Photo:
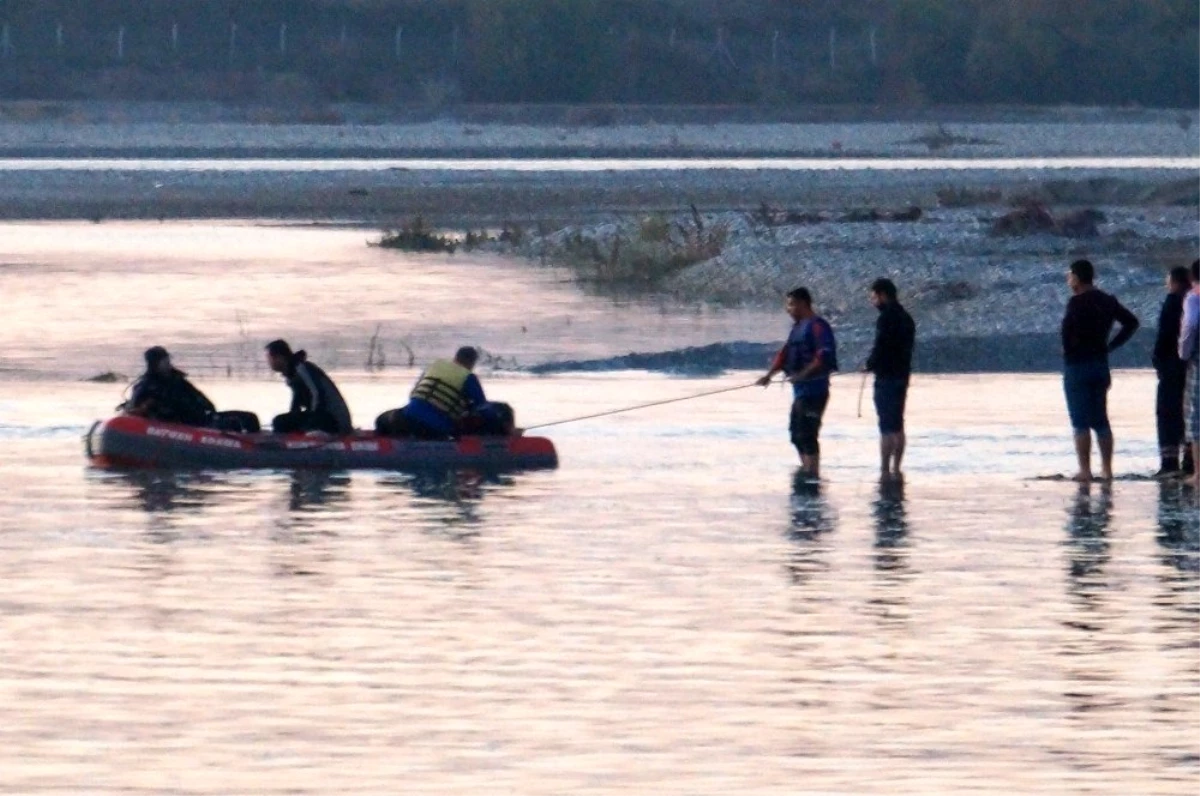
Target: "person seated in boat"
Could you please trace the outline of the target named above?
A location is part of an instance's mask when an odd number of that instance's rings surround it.
[[[507,404],[488,402],[478,377],[472,372],[478,360],[478,351],[472,347],[466,346],[458,349],[453,360],[439,360],[432,363],[421,375],[411,393],[409,403],[401,408],[385,412],[376,419],[376,433],[388,436],[412,436],[424,439],[444,439],[465,434],[482,435],[507,435],[515,433],[513,411]]]
[[[290,411],[273,418],[272,429],[277,433],[320,431],[332,434],[349,434],[353,429],[350,412],[346,403],[332,379],[318,366],[308,361],[306,352],[302,350],[294,352],[286,341],[277,338],[266,346],[268,364],[272,371],[282,374],[292,392]]]
[[[161,421],[203,427],[212,425],[217,413],[214,404],[187,379],[186,373],[173,367],[169,353],[163,346],[154,346],[143,352],[147,370],[133,385],[131,398],[120,407],[125,413]]]

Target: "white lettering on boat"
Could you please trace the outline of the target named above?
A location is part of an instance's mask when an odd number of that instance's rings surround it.
[[[236,440],[227,438],[210,436],[203,436],[199,439],[201,444],[240,449],[242,445]]]
[[[350,449],[354,451],[363,451],[374,452],[379,450],[379,444],[376,442],[350,442]]]
[[[146,436],[159,437],[188,442],[194,441],[194,436],[190,433],[177,431],[170,429],[152,426],[147,426],[146,431]]]

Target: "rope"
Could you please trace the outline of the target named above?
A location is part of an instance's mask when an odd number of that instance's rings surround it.
[[[543,428],[623,413],[651,407],[685,401],[750,388],[758,385],[757,381],[746,384],[714,390],[692,395],[676,398],[662,400],[570,418],[523,427],[528,430]]]
[[[759,385],[757,380],[751,383],[719,389],[682,397],[662,400],[575,417],[540,424],[525,426],[525,430],[539,429],[574,422],[619,414],[646,408],[670,404],[745,389]],[[822,376],[816,376],[801,381],[811,381],[823,378]],[[797,383],[785,379],[776,383]],[[834,372],[826,375],[833,377],[841,374]]]

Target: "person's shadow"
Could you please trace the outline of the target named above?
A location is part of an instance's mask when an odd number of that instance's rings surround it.
[[[828,565],[824,558],[825,543],[822,538],[835,528],[835,519],[823,491],[822,482],[810,478],[798,469],[793,477],[789,509],[790,519],[787,537],[793,544],[786,566],[793,584],[801,584],[827,569]]]

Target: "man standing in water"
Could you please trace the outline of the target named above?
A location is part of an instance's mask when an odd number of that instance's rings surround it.
[[[901,463],[905,449],[904,413],[911,370],[911,363],[915,337],[915,324],[911,316],[899,303],[897,288],[891,280],[880,277],[870,287],[870,301],[879,311],[873,348],[863,368],[863,372],[871,372],[875,374],[873,394],[880,434],[881,480],[901,479]]]
[[[1085,258],[1071,262],[1067,280],[1073,295],[1068,301],[1061,329],[1064,363],[1064,388],[1079,468],[1072,480],[1084,483],[1092,481],[1090,431],[1095,432],[1101,457],[1101,479],[1112,479],[1113,437],[1107,414],[1107,393],[1111,383],[1108,354],[1128,341],[1139,327],[1139,320],[1114,297],[1094,287],[1094,265]],[[1110,341],[1109,336],[1115,323],[1122,328]]]
[[[1179,357],[1178,351],[1184,299],[1193,285],[1188,269],[1182,266],[1171,269],[1167,279],[1167,294],[1162,304],[1152,360],[1158,379],[1156,399],[1156,423],[1161,462],[1156,478],[1171,478],[1183,472],[1191,474],[1193,470],[1192,456],[1185,439],[1184,405],[1187,361]],[[1182,465],[1180,459],[1181,446],[1184,450]]]
[[[1187,363],[1186,400],[1186,435],[1191,445],[1195,465],[1193,477],[1193,486],[1200,492],[1200,259],[1191,264],[1191,274],[1193,287],[1184,300],[1178,350],[1178,357]]]
[[[814,479],[819,477],[819,436],[823,415],[828,402],[831,373],[837,369],[836,344],[830,324],[813,311],[811,293],[803,286],[787,293],[785,308],[794,323],[787,340],[775,358],[769,370],[757,383],[765,387],[777,372],[784,372],[793,386],[793,401],[789,425],[791,440],[801,458],[801,474]]]

